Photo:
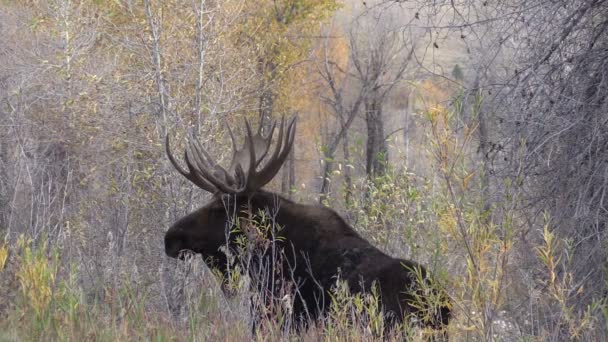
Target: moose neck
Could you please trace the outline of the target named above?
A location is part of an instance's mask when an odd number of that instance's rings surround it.
[[[221,198],[227,210],[239,218],[239,229],[236,230],[236,236],[244,234],[249,244],[248,250],[256,252],[255,259],[268,257],[268,241],[272,241],[279,244],[273,245],[273,249],[282,245],[276,238],[284,233],[282,229],[289,225],[292,208],[296,204],[275,193],[264,191],[257,191],[254,193],[243,195],[229,196],[225,195]]]

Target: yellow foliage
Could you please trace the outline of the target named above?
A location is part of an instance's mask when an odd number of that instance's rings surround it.
[[[306,108],[307,100],[300,101],[310,96],[302,95],[302,89],[310,88],[303,85],[310,82],[310,73],[304,61],[308,59],[314,41],[313,37],[317,35],[322,22],[329,18],[338,6],[336,0],[293,0],[267,1],[249,2],[242,11],[248,14],[233,37],[234,43],[241,44],[247,48],[244,52],[250,56],[249,60],[253,61],[255,67],[264,79],[265,87],[271,86],[277,96],[275,112],[292,112],[302,108]]]
[[[0,270],[1,272],[4,268],[6,264],[7,258],[8,260],[8,255],[9,251],[7,246],[3,245],[1,246],[0,247]]]
[[[425,108],[434,107],[442,104],[447,102],[451,98],[452,94],[452,90],[449,84],[444,81],[439,80],[427,79],[421,83],[418,87],[417,98]]]
[[[448,234],[448,236],[456,236],[457,234],[456,228],[457,226],[455,209],[451,208],[439,215],[439,220],[438,224],[440,229],[444,232]]]
[[[55,283],[58,267],[57,253],[50,258],[43,252],[47,250],[45,242],[41,247],[33,250],[31,246],[31,241],[21,237],[18,243],[21,250],[21,257],[19,270],[17,271],[16,276],[21,287],[21,292],[27,306],[33,309],[36,315],[41,315],[46,311],[53,296],[53,290]]]

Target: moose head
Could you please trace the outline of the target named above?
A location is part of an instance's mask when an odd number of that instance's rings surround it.
[[[191,139],[189,145],[184,154],[184,158],[188,171],[184,170],[172,155],[168,135],[166,139],[166,153],[173,166],[187,179],[202,189],[213,194],[213,198],[207,205],[177,221],[165,235],[165,251],[169,257],[179,257],[188,251],[201,254],[208,263],[224,270],[227,262],[224,252],[220,252],[221,247],[233,241],[237,234],[227,235],[226,229],[235,214],[246,204],[251,204],[255,193],[266,194],[259,190],[272,180],[283,164],[293,145],[296,125],[296,116],[287,122],[282,118],[278,133],[278,140],[272,153],[267,159],[276,125],[276,121],[271,122],[270,131],[265,137],[262,131],[264,124],[260,123],[257,133],[253,135],[250,123],[245,120],[247,136],[243,148],[238,149],[235,137],[229,126],[228,129],[233,148],[233,155],[228,171],[216,163],[196,139]]]
[[[286,121],[282,119],[279,125],[277,141],[271,150],[276,122],[271,123],[269,133],[264,136],[262,122],[254,136],[249,122],[245,121],[246,135],[244,146],[239,150],[232,130],[228,128],[233,148],[233,157],[228,169],[219,166],[195,139],[190,141],[183,156],[188,171],[181,167],[171,152],[168,136],[166,140],[166,151],[169,159],[178,172],[200,188],[213,194],[209,203],[174,223],[165,236],[165,251],[168,256],[178,258],[189,252],[200,254],[209,266],[225,271],[232,265],[225,250],[233,250],[248,229],[241,227],[249,225],[260,215],[271,218],[273,228],[257,235],[257,240],[263,248],[257,250],[247,271],[257,292],[263,294],[262,305],[272,305],[285,298],[291,298],[290,315],[297,326],[303,326],[327,313],[331,303],[330,298],[338,278],[345,281],[352,293],[367,292],[378,285],[383,310],[389,322],[401,322],[405,317],[413,316],[424,325],[439,329],[446,326],[450,315],[450,304],[446,293],[441,289],[425,287],[419,282],[428,283],[431,279],[425,268],[412,261],[393,258],[385,254],[364,239],[334,211],[324,206],[299,204],[262,189],[277,173],[291,150],[295,136],[296,118]],[[436,303],[436,298],[446,299]],[[284,296],[286,288],[289,296]]]

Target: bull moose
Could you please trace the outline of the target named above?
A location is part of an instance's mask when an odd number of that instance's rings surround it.
[[[264,303],[270,304],[274,301],[289,300],[289,312],[292,322],[301,327],[322,317],[330,308],[332,291],[338,278],[346,283],[351,293],[366,293],[376,286],[383,312],[388,326],[407,318],[434,329],[444,329],[450,317],[450,304],[446,293],[436,287],[424,287],[432,279],[423,266],[411,261],[391,257],[379,250],[362,237],[333,210],[324,206],[298,204],[279,195],[262,189],[277,173],[291,150],[295,137],[296,117],[285,122],[284,117],[279,124],[277,141],[270,155],[271,144],[277,121],[271,123],[268,135],[263,133],[262,122],[254,136],[249,122],[245,120],[246,136],[244,146],[239,150],[232,130],[228,127],[233,147],[233,159],[227,170],[215,163],[209,154],[196,139],[190,139],[184,154],[187,171],[177,162],[171,151],[168,135],[166,139],[166,153],[173,166],[186,178],[200,188],[213,194],[209,203],[175,222],[166,233],[164,240],[166,253],[169,257],[182,258],[186,252],[201,254],[207,265],[226,273],[237,262],[247,266],[239,268],[249,274],[255,294],[262,294]],[[249,251],[250,256],[244,263],[243,251]]]

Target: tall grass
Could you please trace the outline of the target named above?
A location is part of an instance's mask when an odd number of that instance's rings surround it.
[[[337,281],[330,311],[327,318],[301,333],[283,328],[285,322],[277,315],[262,320],[252,335],[249,320],[240,320],[229,313],[220,295],[212,296],[204,290],[188,297],[185,302],[187,314],[182,317],[169,315],[159,310],[150,310],[146,303],[156,301],[140,284],[124,282],[118,288],[108,285],[99,290],[104,294],[96,298],[87,298],[87,293],[78,283],[78,265],[63,262],[60,248],[50,246],[45,241],[35,246],[30,239],[21,236],[16,246],[7,248],[10,254],[9,262],[3,265],[1,272],[3,278],[9,281],[9,287],[2,290],[2,294],[11,298],[9,306],[4,308],[0,325],[0,341],[88,340],[105,341],[130,340],[143,340],[164,341],[168,340],[191,341],[219,340],[242,341],[254,338],[260,340],[278,340],[294,338],[301,338],[305,340],[360,341],[378,339],[400,340],[404,335],[415,336],[415,330],[411,325],[400,326],[394,331],[385,331],[384,319],[379,310],[379,295],[376,288],[370,295],[351,295],[345,283]],[[235,297],[252,295],[241,285]],[[196,268],[196,261],[189,259],[187,268]]]

